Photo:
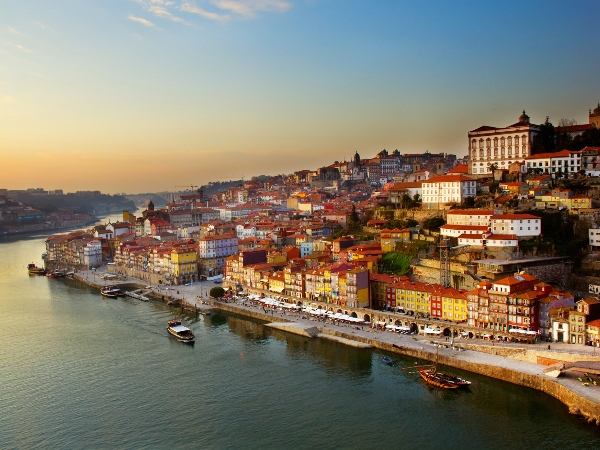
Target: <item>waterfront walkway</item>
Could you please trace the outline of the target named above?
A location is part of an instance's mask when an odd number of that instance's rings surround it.
[[[215,307],[272,322],[272,327],[307,336],[307,330],[317,329],[318,333],[308,334],[335,340],[345,344],[354,345],[358,347],[372,346],[410,355],[423,355],[428,359],[433,359],[434,355],[439,351],[440,361],[453,361],[462,362],[456,367],[478,367],[482,369],[477,372],[503,379],[500,373],[506,369],[535,378],[539,377],[558,384],[579,397],[595,404],[595,410],[591,415],[600,425],[600,378],[594,376],[598,384],[585,386],[578,380],[583,374],[572,372],[567,372],[559,378],[551,378],[543,373],[549,366],[525,360],[520,360],[519,350],[523,353],[527,351],[539,352],[547,359],[566,360],[570,361],[600,359],[593,347],[560,343],[552,343],[550,351],[547,344],[500,344],[481,339],[455,339],[449,342],[445,338],[435,339],[419,335],[405,335],[354,324],[340,324],[310,316],[303,312],[288,311],[257,306],[248,301],[241,300],[226,302],[211,301],[208,297],[209,289],[219,285],[209,281],[198,282],[185,286],[166,286],[147,285],[145,281],[128,277],[117,280],[105,280],[100,277],[107,272],[98,270],[78,272],[75,276],[88,284],[98,287],[105,285],[134,284],[151,290],[153,294],[168,300],[180,300],[188,304],[199,308],[206,307],[200,302],[209,301]],[[497,354],[502,348],[507,355],[512,348],[516,355],[506,356]],[[570,407],[573,412],[580,412],[572,403]],[[524,381],[518,384],[530,385],[531,383]],[[562,401],[567,403],[562,392]]]

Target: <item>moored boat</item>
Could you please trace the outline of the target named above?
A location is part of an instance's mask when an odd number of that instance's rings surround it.
[[[192,331],[192,330],[182,325],[180,319],[175,319],[167,321],[167,326],[168,332],[180,341],[187,343],[191,343],[195,342],[195,336]]]
[[[463,378],[440,372],[437,372],[437,376],[440,378],[445,380],[451,383],[455,384],[459,387],[466,387],[471,386],[472,382]]]
[[[43,268],[37,267],[34,263],[30,263],[29,265],[28,263],[28,271],[30,275],[46,275],[46,270]]]
[[[391,366],[393,363],[392,359],[386,356],[385,355],[382,359],[384,363]]]
[[[438,375],[436,368],[418,368],[417,370],[424,381],[428,384],[438,388],[447,389],[458,389],[459,385],[446,380]]]
[[[102,296],[108,297],[111,298],[115,298],[119,296],[123,296],[124,292],[120,289],[113,286],[106,286],[108,287],[103,287],[100,292]]]

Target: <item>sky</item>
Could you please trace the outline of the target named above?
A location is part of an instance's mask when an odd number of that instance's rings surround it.
[[[467,155],[467,132],[482,125],[502,127],[515,123],[524,108],[534,124],[568,118],[587,124],[589,111],[600,101],[599,2],[595,0],[559,1],[267,0],[0,0],[0,188],[19,189],[34,187],[69,190],[100,190],[107,193],[134,193],[179,190],[175,187],[313,169],[352,157],[356,151],[365,159],[386,148],[404,153],[439,152]]]

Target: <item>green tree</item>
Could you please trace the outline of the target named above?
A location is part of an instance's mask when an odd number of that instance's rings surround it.
[[[412,228],[418,225],[419,224],[418,221],[417,221],[413,219],[407,219],[406,222],[406,227],[408,228]]]
[[[360,231],[362,228],[360,224],[360,218],[357,212],[356,211],[355,205],[352,205],[352,211],[348,220],[346,229],[347,228],[349,232],[351,232]]]
[[[400,200],[400,205],[402,209],[407,209],[411,208],[412,204],[412,200],[409,194],[408,193],[404,193],[406,194],[403,194]]]
[[[209,294],[212,297],[217,299],[222,298],[225,294],[225,290],[221,287],[214,287],[210,289]]]
[[[410,262],[412,258],[409,254],[393,252],[389,252],[383,256],[380,260],[382,267],[382,271],[387,274],[392,275],[392,274],[402,276],[400,275],[405,275],[410,272],[411,269]]]
[[[464,199],[463,204],[463,206],[466,208],[474,208],[475,204],[475,200],[474,197],[470,196],[468,196]]]
[[[434,217],[431,217],[426,220],[423,224],[423,228],[424,228],[430,231],[439,231],[440,227],[446,224],[445,220],[441,217],[436,217],[438,216]]]
[[[418,193],[414,195],[412,201],[412,208],[420,208],[422,204],[422,201],[420,196]]]
[[[540,125],[540,130],[533,140],[532,145],[532,154],[549,153],[554,152],[556,148],[556,134],[555,129],[553,125],[550,121],[548,115],[544,123],[545,124]]]

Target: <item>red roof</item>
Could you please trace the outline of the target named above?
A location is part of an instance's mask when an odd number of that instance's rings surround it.
[[[468,172],[468,165],[466,164],[459,164],[449,171],[448,170],[448,174],[467,174]]]
[[[452,182],[475,181],[474,179],[465,176],[461,174],[452,174],[446,175],[436,176],[428,180],[424,181],[424,183],[433,183]]]
[[[440,227],[440,229],[453,230],[469,230],[482,231],[486,231],[488,228],[488,226],[465,225],[449,225],[447,224]]]
[[[539,219],[541,218],[530,214],[495,214],[497,215],[493,215],[492,220],[514,220],[535,219]]]
[[[454,210],[448,211],[447,215],[493,215],[494,211],[493,210],[471,209],[469,210]]]
[[[517,236],[513,234],[512,235],[508,234],[493,234],[486,239],[488,240],[518,240]]]
[[[530,160],[546,158],[568,157],[572,154],[581,153],[581,152],[572,151],[566,150],[561,150],[563,151],[548,153],[542,153],[533,155],[527,158],[526,159],[526,160]]]

